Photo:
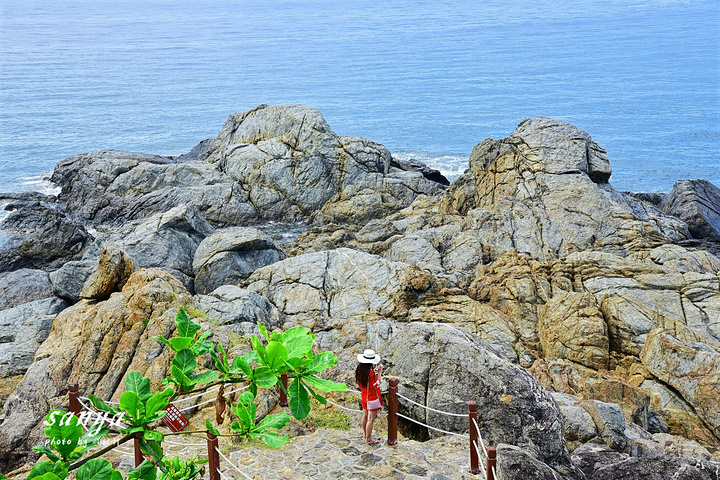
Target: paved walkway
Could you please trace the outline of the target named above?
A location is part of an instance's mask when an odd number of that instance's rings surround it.
[[[401,438],[397,445],[391,447],[383,444],[368,446],[363,443],[361,429],[355,428],[348,431],[320,429],[311,434],[295,437],[284,446],[276,450],[264,449],[245,449],[233,452],[228,456],[251,480],[299,480],[376,479],[380,480],[399,479],[424,479],[443,480],[472,479],[479,480],[480,476],[474,476],[467,473],[469,466],[468,441],[458,437],[443,437],[424,442],[418,442]],[[240,474],[221,459],[221,470],[230,479],[243,478]]]

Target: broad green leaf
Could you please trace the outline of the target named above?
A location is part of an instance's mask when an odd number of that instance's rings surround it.
[[[236,357],[233,361],[233,372],[237,372],[242,371],[247,377],[251,377],[251,370],[249,362],[247,362],[245,357],[239,356],[241,357]]]
[[[279,370],[285,367],[285,362],[288,358],[288,353],[286,347],[282,343],[271,341],[266,348],[267,365],[274,370]]]
[[[61,459],[47,446],[45,445],[42,445],[33,447],[31,449],[39,453],[44,454],[53,462],[56,462]]]
[[[227,355],[222,345],[217,343],[216,348],[219,353],[216,353],[214,349],[210,352],[215,361],[215,366],[217,370],[226,373],[228,373],[230,369],[228,364]]]
[[[213,426],[209,420],[206,420],[205,425],[207,430],[211,433],[215,435],[220,435],[220,432]]]
[[[111,406],[99,398],[92,394],[89,394],[88,397],[95,408],[98,410],[115,414],[119,410],[115,407]]]
[[[195,369],[197,365],[196,357],[189,349],[185,349],[178,352],[175,356],[172,362],[172,365],[182,371],[186,375],[184,376],[190,377],[192,373]]]
[[[327,405],[327,399],[321,395],[315,392],[311,387],[306,384],[304,384],[304,385],[306,389],[317,401],[323,405]]]
[[[36,464],[31,470],[26,479],[27,480],[31,480],[37,477],[41,477],[43,475],[47,473],[52,473],[56,475],[62,479],[66,478],[68,474],[68,470],[64,468],[60,463],[56,463],[49,461],[41,461]]]
[[[111,480],[112,476],[114,470],[110,462],[101,458],[95,458],[90,460],[89,460],[79,468],[76,474],[76,480]]]
[[[147,400],[145,410],[146,408],[146,416],[151,416],[160,410],[165,408],[169,404],[168,400],[174,393],[174,389],[169,388],[159,392],[157,392],[151,397]]]
[[[244,435],[245,434],[253,427],[251,426],[246,427],[242,425],[237,421],[235,421],[230,424],[231,429],[236,432]]]
[[[47,472],[42,475],[34,478],[34,480],[64,480],[52,472]]]
[[[157,464],[160,462],[163,457],[163,450],[161,444],[155,441],[147,440],[140,438],[139,443],[142,452],[150,456],[153,462]]]
[[[252,334],[251,341],[256,357],[256,363],[264,365],[268,365],[265,346],[261,342],[259,338]]]
[[[178,337],[183,337],[194,338],[197,331],[201,329],[201,326],[190,319],[183,307],[180,307],[175,319],[177,325],[177,329]]]
[[[145,406],[144,404],[136,393],[131,391],[126,391],[120,396],[119,403],[120,408],[124,410],[129,416],[132,421],[134,427],[138,422],[144,418],[145,414]]]
[[[302,326],[298,326],[291,328],[283,333],[283,337],[286,344],[290,340],[294,338],[299,337],[306,336],[310,332],[309,328]],[[307,337],[313,339],[314,339],[314,335]]]
[[[171,347],[173,351],[178,352],[185,349],[188,349],[192,343],[193,338],[189,337],[172,337],[169,341]]]
[[[95,447],[99,444],[101,439],[105,436],[109,434],[109,429],[107,425],[103,423],[96,423],[84,434],[79,443],[85,449],[90,449]]]
[[[258,326],[261,333],[269,342],[270,338],[270,336],[269,338],[267,327],[261,324],[258,325]]]
[[[110,480],[123,480],[122,476],[120,472],[114,469],[111,475]]]
[[[201,334],[196,342],[192,345],[191,350],[195,356],[199,356],[210,351],[214,349],[214,343],[205,340],[213,332],[207,331]]]
[[[172,346],[171,345],[170,341],[161,336],[155,336],[150,338],[153,340],[158,341],[168,346]]]
[[[285,341],[285,345],[287,350],[287,354],[289,358],[294,358],[292,357],[300,358],[304,357],[308,352],[312,350],[313,342],[313,338],[309,336],[298,336]]]
[[[331,352],[320,352],[313,358],[312,362],[307,365],[303,371],[304,374],[312,374],[319,373],[337,364],[338,360],[336,356]]]
[[[132,371],[127,374],[125,382],[127,391],[135,393],[140,399],[144,401],[152,395],[150,388],[150,382],[149,378],[145,377],[137,371]]]
[[[184,372],[175,366],[171,366],[171,374],[176,383],[179,387],[181,391],[186,392],[191,391],[195,384],[190,378],[186,376]]]
[[[296,419],[301,420],[307,417],[310,411],[309,395],[307,391],[303,386],[300,378],[295,378],[288,390],[290,397],[289,405],[291,412]]]
[[[274,415],[268,415],[264,418],[257,424],[253,430],[259,432],[263,432],[274,429],[276,430],[280,429],[284,427],[290,422],[291,418],[286,412],[282,412]]]
[[[349,389],[346,384],[311,376],[303,376],[304,381],[311,386],[319,389],[326,392],[345,392]]]
[[[200,374],[192,376],[191,380],[196,383],[210,383],[214,381],[218,378],[219,372],[213,370],[209,370]]]
[[[256,367],[252,372],[251,376],[256,385],[262,388],[271,388],[277,383],[278,379],[276,375],[272,371],[269,367]]]
[[[151,415],[147,415],[146,418],[146,424],[149,424],[156,421],[160,420],[166,416],[168,412],[163,409]]]
[[[265,442],[269,447],[273,448],[277,448],[285,444],[289,440],[289,436],[287,434],[282,436],[279,435],[275,432],[265,432],[257,434],[251,434],[251,437],[255,438],[259,438]]]
[[[139,465],[139,466],[127,472],[128,479],[147,480],[156,480],[157,474],[157,470],[155,466],[146,459]]]
[[[244,355],[245,361],[246,359],[247,364],[251,366],[253,362],[258,363],[258,353],[254,350],[250,350]]]
[[[292,369],[293,371],[297,371],[303,366],[308,364],[312,362],[312,360],[303,358],[294,357],[287,359],[286,364],[288,369]]]
[[[49,446],[59,453],[63,459],[67,459],[76,448],[83,433],[83,428],[78,422],[78,418],[71,414],[56,410],[50,412],[46,418],[45,425],[45,433],[49,440]]]
[[[165,439],[162,433],[158,431],[154,430],[144,430],[143,433],[143,439],[147,441],[152,441],[161,442]]]
[[[270,335],[269,341],[271,342],[275,342],[284,343],[284,338],[282,333],[278,332],[272,332]]]
[[[239,400],[233,409],[243,427],[247,430],[251,429],[254,424],[254,414],[253,409],[250,407],[255,405],[252,402],[248,403]]]

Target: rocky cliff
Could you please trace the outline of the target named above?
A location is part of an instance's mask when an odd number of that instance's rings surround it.
[[[63,405],[68,380],[80,381],[83,392],[114,400],[121,392],[125,372],[137,369],[157,383],[168,369],[169,351],[149,337],[173,334],[173,314],[181,304],[212,320],[204,325],[229,349],[243,349],[241,339],[257,331],[257,324],[284,329],[301,324],[313,329],[321,349],[334,351],[341,361],[332,378],[351,383],[356,353],[372,347],[386,359],[386,373],[400,378],[402,393],[420,404],[461,413],[468,400],[477,401],[482,437],[498,447],[500,470],[530,478],[601,479],[617,468],[635,476],[660,469],[669,477],[681,470],[706,479],[697,462],[720,461],[720,259],[712,253],[718,214],[717,188],[704,182],[683,182],[657,206],[613,189],[608,154],[588,134],[559,121],[541,117],[522,121],[508,139],[484,139],[472,151],[467,172],[447,187],[437,173],[412,162],[396,162],[386,147],[365,139],[335,135],[317,110],[297,105],[263,106],[230,117],[218,135],[177,159],[109,150],[78,155],[59,162],[51,179],[63,189],[57,197],[0,196],[11,214],[0,226],[9,238],[0,251],[0,374],[10,383],[25,375],[6,403],[0,422],[1,471],[23,462],[41,432],[40,422],[46,409]],[[440,428],[461,431],[468,426],[401,401],[401,413]],[[434,433],[406,424],[406,433],[422,438]]]

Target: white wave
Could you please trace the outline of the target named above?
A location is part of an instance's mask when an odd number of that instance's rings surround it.
[[[61,189],[49,180],[50,179],[51,171],[40,175],[21,178],[22,191],[33,191],[52,196],[56,196],[60,193]]]
[[[448,155],[435,156],[424,153],[409,152],[407,153],[393,153],[393,156],[399,160],[416,160],[421,162],[429,167],[437,170],[450,181],[453,181],[463,174],[465,170],[469,167],[468,158],[464,156]]]

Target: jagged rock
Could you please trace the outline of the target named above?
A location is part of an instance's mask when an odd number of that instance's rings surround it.
[[[556,402],[564,418],[565,434],[570,446],[571,443],[575,442],[575,446],[590,441],[598,436],[598,431],[593,419],[587,411],[579,405],[578,396],[556,392],[551,394],[553,398]]]
[[[189,291],[193,292],[193,261],[195,252],[198,246],[207,235],[211,234],[214,230],[198,211],[195,207],[182,205],[171,209],[164,213],[152,215],[137,226],[130,227],[130,231],[125,236],[118,236],[114,240],[124,252],[136,262],[139,268],[148,268],[155,267],[165,269],[180,279]]]
[[[48,337],[38,350],[21,383],[7,401],[0,429],[0,470],[7,471],[26,459],[32,446],[41,443],[44,427],[42,420],[51,408],[65,408],[67,400],[67,385],[71,380],[79,383],[82,396],[92,393],[106,400],[116,400],[124,389],[123,380],[127,371],[136,370],[150,378],[153,388],[157,389],[167,373],[172,351],[150,337],[158,335],[168,338],[175,330],[174,318],[179,305],[192,305],[191,298],[181,283],[167,272],[157,269],[138,270],[129,278],[122,291],[101,302],[82,301],[62,311],[55,319]]]
[[[96,224],[120,225],[128,220],[141,219],[158,212],[162,213],[177,205],[195,206],[207,220],[218,226],[256,223],[269,220],[293,221],[304,220],[317,216],[316,221],[364,221],[389,214],[408,205],[420,194],[434,195],[445,189],[442,184],[428,179],[416,168],[406,171],[390,167],[391,156],[385,147],[366,139],[336,136],[318,110],[298,105],[260,106],[245,112],[231,115],[218,136],[201,143],[190,152],[176,159],[128,152],[110,151],[91,152],[65,159],[56,166],[51,180],[62,188],[58,203],[75,218]]]
[[[193,261],[193,269],[195,273],[195,289],[198,293],[203,294],[210,292],[223,285],[234,284],[239,284],[252,274],[256,269],[276,262],[285,258],[285,255],[269,236],[254,228],[235,227],[215,232],[207,236],[199,245],[195,253]]]
[[[659,206],[665,213],[678,217],[687,224],[690,232],[694,237],[720,241],[720,189],[706,180],[680,180],[675,183],[670,194],[662,200]]]
[[[47,272],[41,270],[27,269],[20,269],[6,275],[0,279],[0,311],[33,301],[53,296],[52,285]]]
[[[392,244],[389,250],[385,253],[385,257],[391,260],[412,264],[422,269],[430,271],[436,274],[443,272],[442,260],[440,255],[428,240],[418,235],[407,235]]]
[[[394,334],[381,351],[388,371],[400,378],[401,393],[417,402],[440,410],[458,413],[467,412],[467,401],[476,400],[480,431],[486,442],[493,444],[502,441],[518,445],[538,459],[564,475],[573,476],[574,472],[566,449],[562,415],[552,397],[524,370],[498,357],[480,341],[457,327],[439,324],[412,323]],[[451,417],[410,405],[401,401],[401,410],[425,424],[446,430],[462,431],[467,428],[467,419]]]
[[[14,211],[0,223],[0,228],[9,234],[9,238],[0,250],[0,272],[12,271],[23,268],[55,268],[70,260],[79,259],[90,237],[84,227],[70,219],[56,209],[50,208],[37,203]]]
[[[247,288],[269,299],[279,311],[281,321],[286,329],[296,325],[304,325],[315,330],[334,328],[353,317],[371,314],[402,317],[411,303],[431,289],[436,288],[439,280],[404,263],[390,261],[374,255],[343,248],[329,251],[306,254],[290,258],[256,270],[247,280]]]
[[[57,296],[64,299],[70,303],[77,303],[80,299],[80,294],[87,280],[90,276],[97,262],[97,257],[93,255],[84,255],[83,259],[76,261],[72,261],[65,263],[60,269],[51,272],[49,276],[53,287],[53,293]]]
[[[655,245],[689,238],[685,224],[638,200],[631,201],[608,185],[610,169],[605,151],[594,143],[587,134],[570,125],[543,117],[522,121],[510,137],[499,141],[488,139],[475,146],[470,158],[470,171],[450,187],[443,199],[440,210],[448,213],[457,212],[467,216],[470,229],[477,232],[482,243],[501,251],[516,249],[539,259],[549,259],[561,257],[575,251],[599,247],[621,253],[638,245]]]
[[[218,322],[222,325],[250,322],[254,324],[263,325],[271,330],[278,329],[280,325],[277,309],[264,297],[254,292],[231,285],[223,285],[207,295],[195,295],[195,302],[198,309],[207,315],[213,321]]]
[[[653,375],[679,392],[688,403],[693,406],[698,415],[710,426],[716,437],[720,437],[720,352],[705,344],[698,342],[690,344],[685,344],[679,341],[662,328],[658,328],[651,331],[640,354],[643,363]]]
[[[604,443],[614,450],[619,451],[623,451],[627,445],[627,439],[624,434],[626,427],[626,422],[621,409],[617,404],[608,403],[595,400],[590,400],[579,403],[590,415],[595,423],[599,434]]]
[[[416,171],[422,173],[426,179],[439,183],[445,186],[449,186],[450,182],[442,175],[440,171],[431,168],[417,160],[411,159],[404,160],[393,157],[390,163],[391,168],[397,168],[404,171]]]
[[[567,476],[561,475],[544,463],[538,460],[525,450],[516,446],[500,443],[497,447],[497,466],[496,471],[498,480],[510,480],[514,479],[535,480],[565,480],[571,478],[583,479],[585,478],[577,473]]]
[[[547,302],[540,315],[538,326],[540,339],[545,356],[563,358],[573,361],[598,370],[607,368],[609,357],[609,343],[606,324],[602,315],[596,305],[595,298],[589,293],[568,292],[553,297]]]
[[[79,296],[85,299],[100,299],[107,298],[112,292],[121,290],[130,276],[137,268],[137,266],[133,259],[123,252],[118,245],[111,243],[105,243],[102,248],[98,261],[90,275],[85,282],[82,290]]]
[[[59,298],[52,297],[25,303],[15,307],[0,311],[0,378],[24,374],[33,361],[36,351],[42,342],[47,338],[53,321],[56,315],[68,306]]]
[[[666,433],[657,433],[652,435],[652,440],[659,444],[663,454],[666,455],[699,460],[711,460],[711,454],[707,449],[694,440],[689,440],[683,437],[675,435],[671,435]]]
[[[681,435],[688,439],[697,441],[702,445],[712,448],[718,448],[720,444],[718,440],[699,417],[692,407],[672,389],[663,383],[655,380],[645,380],[640,387],[649,395],[653,409],[661,414],[667,425],[663,432],[656,433],[669,433],[675,435]]]
[[[613,464],[628,458],[628,455],[620,452],[616,452],[606,445],[593,443],[586,443],[578,447],[573,453],[571,459],[573,464],[585,475],[587,480],[593,480],[595,471],[605,465]]]

